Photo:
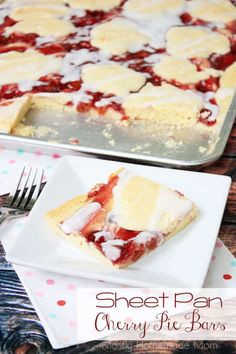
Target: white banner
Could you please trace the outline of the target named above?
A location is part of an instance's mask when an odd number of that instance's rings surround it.
[[[102,339],[117,340],[231,340],[236,340],[236,289],[178,289],[132,288],[119,288],[91,289],[79,289],[77,295],[78,341],[86,341]]]

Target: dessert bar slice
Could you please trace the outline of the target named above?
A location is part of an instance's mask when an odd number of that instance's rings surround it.
[[[118,268],[128,266],[158,247],[164,242],[189,224],[197,216],[197,209],[193,202],[184,197],[181,193],[140,176],[126,169],[121,169],[111,175],[107,183],[97,185],[85,195],[78,196],[46,214],[47,221],[55,232],[77,245],[82,249],[99,258],[108,264]]]
[[[31,97],[28,95],[22,97],[13,99],[5,100],[1,102],[0,103],[0,132],[7,133],[11,133],[13,129],[24,117],[27,112],[30,108],[31,102]]]

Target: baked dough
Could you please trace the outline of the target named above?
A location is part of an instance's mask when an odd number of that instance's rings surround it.
[[[182,58],[189,58],[200,57],[207,58],[210,54],[215,53],[220,54],[224,54],[230,51],[230,44],[228,39],[223,35],[205,28],[199,27],[193,27],[183,26],[181,27],[172,27],[167,33],[167,49],[168,53],[174,56]]]
[[[188,225],[197,216],[197,209],[195,205],[181,194],[167,187],[137,175],[130,171],[122,169],[111,175],[110,179],[118,176],[118,180],[112,189],[110,198],[106,205],[102,207],[96,201],[96,197],[85,195],[79,196],[50,211],[46,214],[46,218],[50,226],[55,232],[63,237],[68,241],[72,242],[82,249],[108,264],[118,268],[125,267],[134,262],[139,258],[145,255]],[[131,239],[120,238],[117,232],[117,228],[136,233],[132,241],[139,251],[139,257],[135,253],[135,258],[129,257],[128,250],[124,261],[119,259],[122,249]],[[84,226],[89,228],[90,232],[94,233],[95,237],[99,239],[99,232],[97,235],[97,230],[101,230],[100,234],[103,234],[105,238],[101,243],[103,252],[99,250],[93,242],[87,240],[83,234]],[[149,248],[148,244],[153,237],[159,239],[155,247]],[[140,243],[144,246],[141,254],[139,247]],[[101,218],[97,213],[103,213],[105,208],[105,214]],[[132,252],[134,247],[130,247]]]
[[[68,0],[67,3],[69,3],[72,8],[76,8],[88,10],[99,10],[108,11],[115,7],[120,5],[121,1],[122,0],[108,0],[110,1],[104,0]]]
[[[1,71],[0,80],[0,85],[12,83],[18,83],[25,80],[36,80],[45,75],[58,72],[60,68],[61,60],[53,55],[44,55],[34,50],[28,50],[22,53],[13,51],[8,53],[0,54],[0,73]]]
[[[69,11],[68,7],[64,6],[55,6],[54,4],[42,3],[40,1],[35,4],[33,4],[25,5],[13,8],[11,12],[10,13],[10,17],[15,20],[17,21],[24,20],[28,20],[30,21],[47,18],[61,16],[66,15],[70,12]]]
[[[226,23],[232,21],[236,19],[236,9],[234,5],[228,0],[193,0],[189,2],[188,3],[188,11],[192,16],[203,20],[206,21],[221,22]]]
[[[219,107],[219,114],[217,118],[218,125],[219,125],[224,121],[235,93],[235,91],[234,89],[226,88],[221,88],[216,92],[215,97],[216,101]]]
[[[179,82],[184,84],[191,83],[196,83],[202,80],[206,79],[210,76],[216,76],[216,77],[221,75],[221,71],[215,70],[207,67],[204,71],[198,71],[196,66],[187,59],[168,56],[164,56],[161,58],[159,63],[155,65],[153,69],[156,74],[165,79],[170,80],[175,80]]]
[[[182,9],[183,11],[184,5],[184,0],[148,0],[150,1],[144,0],[129,0],[125,3],[124,7],[125,11],[132,16],[135,14],[139,16],[154,16],[164,12],[177,13],[181,12]]]
[[[49,109],[61,111],[61,110],[65,111],[74,112],[76,113],[76,106],[68,106],[67,103],[72,101],[72,99],[71,94],[62,92],[58,92],[60,93],[40,93],[32,95],[32,104],[31,102],[32,108],[39,109]]]
[[[117,64],[88,64],[82,67],[82,79],[86,87],[87,87],[93,91],[98,91],[107,94],[114,94],[120,96],[125,96],[130,92],[139,90],[143,86],[145,82],[145,76],[135,71]]]
[[[17,23],[14,26],[6,28],[5,33],[8,35],[14,32],[29,33],[35,33],[41,36],[54,36],[56,37],[65,36],[71,33],[74,33],[76,30],[75,26],[70,22],[65,20],[54,18],[46,18],[42,19],[40,18],[36,18],[32,20],[24,20]]]
[[[236,62],[234,63],[228,67],[222,75],[220,81],[220,87],[223,88],[236,88]]]
[[[29,109],[31,103],[31,99],[30,95],[25,95],[25,96],[18,98],[7,100],[0,102],[0,132],[4,133],[8,133],[10,134],[16,125],[22,120]]]
[[[182,90],[167,84],[160,86],[153,86],[152,84],[148,83],[137,93],[130,94],[129,96],[125,97],[123,106],[127,115],[133,120],[144,120],[161,123],[165,125],[171,124],[176,125],[192,125],[196,123],[199,112],[203,105],[201,97],[193,92]]]
[[[183,219],[193,207],[193,203],[176,192],[167,187],[135,174],[129,171],[124,170],[120,175],[120,181],[117,186],[113,189],[113,210],[110,212],[116,216],[117,225],[118,223],[123,229],[141,231],[146,230],[150,231],[155,230],[161,230],[163,233],[168,234],[176,228],[178,221]]]
[[[149,42],[149,38],[140,31],[134,24],[127,20],[119,18],[100,24],[92,29],[91,34],[91,41],[92,45],[101,49],[109,53],[109,54],[118,55],[125,53],[131,49]]]

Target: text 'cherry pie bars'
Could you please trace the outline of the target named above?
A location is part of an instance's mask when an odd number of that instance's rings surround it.
[[[181,193],[142,177],[126,169],[122,168],[110,176],[107,184],[98,184],[89,192],[85,195],[78,196],[46,214],[47,220],[54,231],[69,241],[103,261],[117,268],[126,267],[158,247],[165,241],[188,225],[197,216],[197,209],[193,202],[188,199]]]
[[[29,108],[56,109],[82,113],[89,116],[100,116],[125,125],[135,122],[157,122],[165,127],[174,125],[211,130],[221,127],[230,106],[236,85],[236,8],[234,0],[108,0],[23,0],[0,0],[0,132],[14,133],[15,126],[24,116],[21,109],[22,101],[19,101],[22,96],[30,96]],[[9,100],[15,100],[15,109],[19,105],[19,114],[9,115],[10,106],[6,109]]]

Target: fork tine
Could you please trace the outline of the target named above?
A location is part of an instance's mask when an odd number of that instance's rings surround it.
[[[26,191],[27,186],[32,170],[32,166],[29,170],[29,171],[24,181],[23,182],[23,177],[22,179],[23,183],[21,183],[22,185],[20,186],[20,190],[18,195],[14,202],[13,201],[12,207],[19,208],[21,203],[22,198],[24,194]]]
[[[21,200],[21,202],[18,208],[25,209],[27,203],[30,195],[34,187],[34,185],[36,177],[37,172],[37,168],[33,170],[32,169],[28,183],[26,195],[25,193],[23,200]]]
[[[40,193],[40,191],[42,183],[44,172],[44,170],[40,168],[39,167],[36,171],[35,178],[36,185],[32,195],[31,197],[29,193],[29,197],[26,199],[23,207],[29,209],[31,209],[36,201]]]
[[[25,167],[23,167],[21,173],[20,172],[20,177],[17,181],[17,182],[14,187],[12,191],[11,191],[9,195],[6,199],[6,206],[11,206],[14,201],[14,200],[17,195],[19,188],[21,182],[25,171]]]

